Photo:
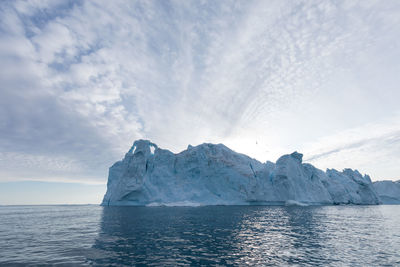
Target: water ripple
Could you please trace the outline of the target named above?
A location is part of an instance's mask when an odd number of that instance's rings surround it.
[[[224,265],[315,266],[395,266],[400,264],[400,206],[346,206],[300,207],[236,206],[184,207],[112,207],[84,206],[9,206],[0,208],[0,265],[16,264],[31,265],[52,265],[56,264],[110,266],[138,265],[142,264],[170,266],[183,265]]]

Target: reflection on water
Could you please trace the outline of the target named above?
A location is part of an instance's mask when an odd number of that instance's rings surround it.
[[[346,265],[359,266],[389,264],[400,264],[400,258],[397,253],[400,249],[399,239],[400,229],[396,222],[400,210],[396,207],[397,217],[387,218],[385,210],[380,207],[288,207],[235,206],[227,207],[217,206],[196,208],[184,207],[167,208],[163,207],[104,207],[100,232],[91,252],[90,260],[99,265],[118,264],[136,264],[175,265],[179,264],[206,265],[283,265],[320,266],[332,265],[341,266]]]
[[[118,266],[129,265],[211,265],[334,266],[400,266],[400,206],[346,206],[300,207],[236,206],[192,207],[113,207],[81,206],[17,206],[13,207],[0,207],[0,265],[53,265],[57,264],[72,265]]]

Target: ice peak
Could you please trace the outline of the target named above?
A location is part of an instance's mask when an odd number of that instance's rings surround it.
[[[201,144],[196,146],[188,145],[187,150],[181,152],[186,152],[190,150],[197,151],[204,151],[213,152],[225,150],[226,151],[231,151],[229,148],[222,144],[204,143]]]
[[[289,155],[292,157],[299,161],[300,161],[301,164],[302,160],[303,154],[299,153],[296,151],[291,154]]]

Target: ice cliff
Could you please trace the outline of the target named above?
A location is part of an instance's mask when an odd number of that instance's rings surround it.
[[[194,147],[190,146],[185,150],[177,154],[161,148],[147,140],[137,140],[122,161],[118,161],[110,168],[106,193],[103,200],[102,205],[233,205],[259,204],[279,205],[306,204],[379,204],[380,200],[374,189],[369,176],[363,176],[356,170],[346,169],[341,172],[329,169],[325,172],[316,168],[310,164],[302,163],[302,154],[296,152],[280,157],[276,163],[268,162],[262,163],[245,155],[235,152],[221,144],[204,144]]]
[[[373,183],[373,186],[375,190],[380,198],[381,202],[384,204],[400,204],[400,180],[398,181],[378,181]]]

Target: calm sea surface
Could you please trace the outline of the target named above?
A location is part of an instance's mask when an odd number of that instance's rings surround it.
[[[236,265],[317,266],[400,266],[400,206],[345,206],[299,207],[240,206],[182,207],[110,207],[88,206],[2,206],[0,210],[0,265],[96,265],[114,266],[139,264],[156,265]]]

